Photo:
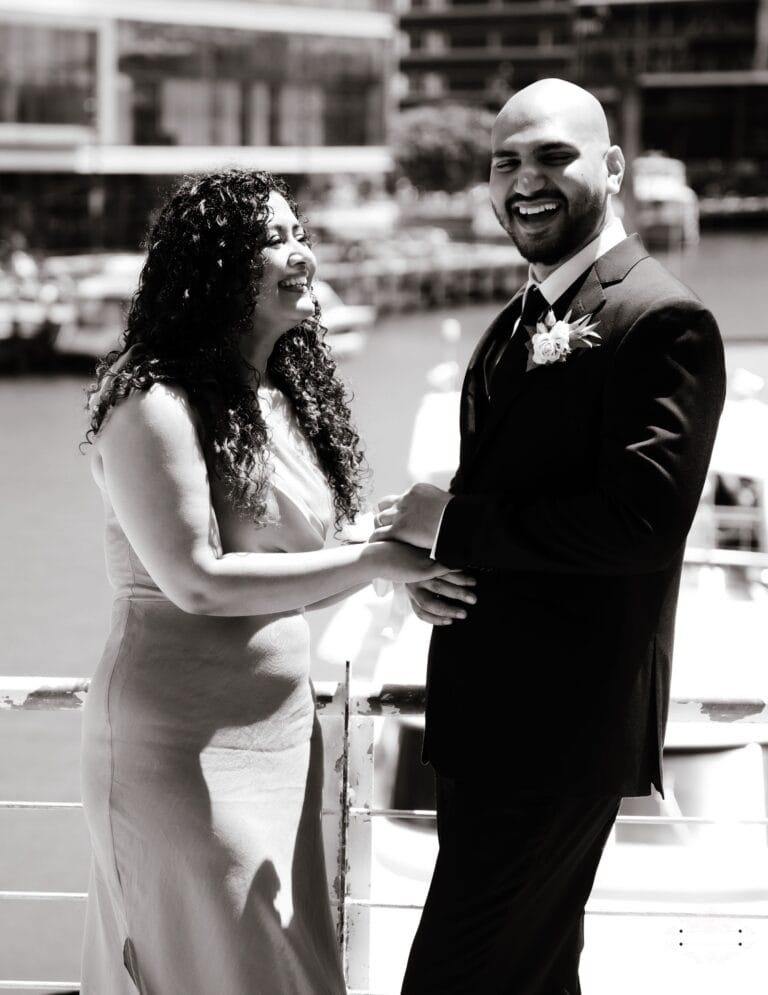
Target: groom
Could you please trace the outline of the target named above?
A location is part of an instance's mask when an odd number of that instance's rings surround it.
[[[530,264],[528,282],[493,322],[470,361],[461,396],[461,461],[448,493],[424,483],[381,503],[376,536],[427,547],[442,564],[476,573],[475,595],[445,578],[409,587],[415,613],[434,626],[429,656],[424,756],[436,771],[439,855],[402,989],[408,995],[577,995],[584,907],[621,799],[662,789],[662,745],[667,715],[674,620],[685,539],[703,486],[724,396],[723,350],[715,320],[694,294],[648,255],[638,235],[628,235],[610,207],[625,172],[621,149],[610,141],[605,114],[593,95],[563,80],[542,80],[514,94],[498,115],[492,133],[491,200],[499,222]]]

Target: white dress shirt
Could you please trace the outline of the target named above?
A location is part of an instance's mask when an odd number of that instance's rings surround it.
[[[622,221],[610,213],[605,225],[599,234],[575,254],[566,260],[544,279],[540,282],[535,279],[534,264],[529,265],[528,286],[535,284],[549,304],[553,305],[577,279],[593,265],[597,259],[621,242],[627,237]]]

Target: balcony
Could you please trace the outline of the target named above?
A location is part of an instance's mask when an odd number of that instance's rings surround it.
[[[523,20],[542,25],[549,25],[553,19],[569,21],[573,18],[574,12],[571,0],[545,0],[545,2],[520,2],[514,3],[491,0],[487,2],[450,4],[444,0],[429,0],[425,5],[412,8],[400,14],[400,24],[403,29],[434,26],[437,22],[451,25],[462,22],[473,23],[483,20],[491,21],[495,25]]]
[[[400,64],[403,71],[411,69],[427,70],[445,68],[470,64],[526,63],[530,64],[558,62],[567,63],[572,59],[575,53],[575,47],[569,44],[552,44],[544,46],[508,46],[496,45],[446,48],[440,51],[413,50],[401,57]]]

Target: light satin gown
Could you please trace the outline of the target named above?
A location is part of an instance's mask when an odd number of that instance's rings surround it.
[[[341,995],[345,988],[329,901],[321,831],[322,747],[311,688],[308,627],[302,610],[269,615],[228,617],[186,614],[169,601],[152,580],[123,533],[95,463],[105,505],[107,569],[114,593],[111,633],[87,697],[83,729],[82,794],[93,850],[82,968],[82,995],[261,995]],[[321,549],[334,515],[328,484],[282,393],[261,387],[259,397],[271,433],[269,524],[260,528],[238,517],[214,491],[213,504],[224,551],[290,552]]]

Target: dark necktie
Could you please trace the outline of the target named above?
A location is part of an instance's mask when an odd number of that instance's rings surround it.
[[[533,328],[537,321],[550,306],[536,284],[532,284],[525,290],[524,301],[519,320],[511,333],[491,347],[487,355],[484,365],[486,395],[490,397],[493,378],[513,337],[520,335],[527,335],[525,328]]]
[[[550,306],[537,285],[533,284],[528,287],[524,302],[519,325],[531,327],[535,326],[536,322]]]

